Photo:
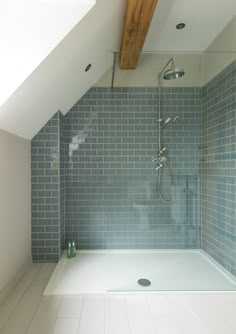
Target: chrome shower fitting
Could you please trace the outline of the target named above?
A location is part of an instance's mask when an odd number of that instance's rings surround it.
[[[161,165],[164,161],[165,163],[167,159],[166,154],[166,148],[164,147],[160,150],[159,155],[159,161]]]
[[[159,170],[163,165],[162,166],[162,161],[160,157],[160,155],[159,153],[159,157],[156,157],[152,156],[152,162],[156,163],[157,164],[156,169],[157,170]]]
[[[167,158],[165,154],[166,153],[166,149],[164,146],[159,152],[158,157],[156,157],[152,156],[152,162],[156,163],[157,164],[156,169],[157,170],[158,170],[163,167],[163,162],[166,162]]]
[[[176,122],[179,117],[178,115],[174,117],[169,117],[166,119],[164,119],[162,118],[157,121],[160,123],[161,127],[164,127],[165,126],[171,122],[176,123]]]
[[[167,118],[164,122],[165,125],[169,123],[171,120],[170,116],[169,118]]]
[[[158,75],[158,79],[171,80],[181,78],[183,75],[184,77],[185,72],[183,68],[177,67],[175,66],[173,58],[170,58],[161,71]]]
[[[176,116],[173,120],[174,123],[176,123],[177,119],[181,116]]]
[[[158,83],[159,87],[158,92],[158,98],[159,102],[158,107],[158,118],[159,144],[158,142],[159,159],[155,159],[155,161],[158,165],[157,164],[156,170],[158,170],[158,178],[157,185],[159,193],[161,199],[164,203],[169,204],[175,200],[176,196],[176,187],[174,174],[170,163],[168,155],[166,151],[165,144],[164,131],[168,126],[168,125],[171,120],[174,124],[178,118],[178,116],[174,117],[169,117],[166,119],[164,119],[161,111],[161,99],[162,95],[161,92],[162,84],[162,80],[169,80],[181,78],[185,73],[184,69],[175,66],[173,58],[170,58],[159,73],[157,77],[158,79]],[[173,185],[173,192],[170,188],[170,198],[165,198],[161,188],[162,172],[162,165],[169,175],[171,182],[172,187]]]

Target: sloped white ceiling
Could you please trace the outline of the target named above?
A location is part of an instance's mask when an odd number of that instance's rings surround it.
[[[0,128],[25,138],[31,139],[51,117],[56,111],[60,110],[65,114],[73,105],[103,74],[112,64],[113,58],[111,53],[107,52],[119,48],[126,6],[126,0],[112,1],[109,0],[97,0],[95,5],[91,10],[79,23],[61,42],[0,108]],[[85,68],[90,63],[93,65],[89,72],[85,73]]]
[[[49,54],[55,47],[87,13],[95,4],[96,0],[39,0],[35,1],[27,0],[0,0],[0,58],[0,107],[7,99],[32,72]]]
[[[61,110],[65,114],[73,105],[112,65],[112,51],[119,51],[126,7],[126,0],[97,0],[95,5],[89,12],[10,97],[0,109],[0,128],[26,138],[31,139],[57,110]],[[204,51],[236,13],[236,0],[159,0],[155,14],[144,47],[144,51],[176,51],[180,52],[187,51]],[[175,25],[182,21],[186,23],[186,28],[180,32],[175,29]],[[92,64],[91,70],[85,74],[84,70],[88,63]]]

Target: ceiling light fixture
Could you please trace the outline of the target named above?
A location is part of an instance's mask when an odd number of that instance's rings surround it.
[[[180,30],[185,28],[186,24],[185,26],[185,23],[180,23],[176,25],[176,29]]]
[[[90,69],[92,65],[90,64],[88,64],[85,69],[85,72],[88,72]]]

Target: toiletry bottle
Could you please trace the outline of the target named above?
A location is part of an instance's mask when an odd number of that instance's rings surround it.
[[[72,247],[71,245],[72,252],[71,250],[72,257],[75,257],[76,255],[76,248],[75,243],[76,242],[72,241]]]
[[[68,242],[67,251],[67,258],[71,258],[72,256],[72,245],[70,241]]]

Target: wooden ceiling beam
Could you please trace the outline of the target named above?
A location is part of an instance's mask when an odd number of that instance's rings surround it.
[[[137,65],[149,28],[152,19],[158,0],[127,0],[127,8],[125,21],[122,40],[120,52],[119,57],[119,63],[120,69],[135,69]]]

